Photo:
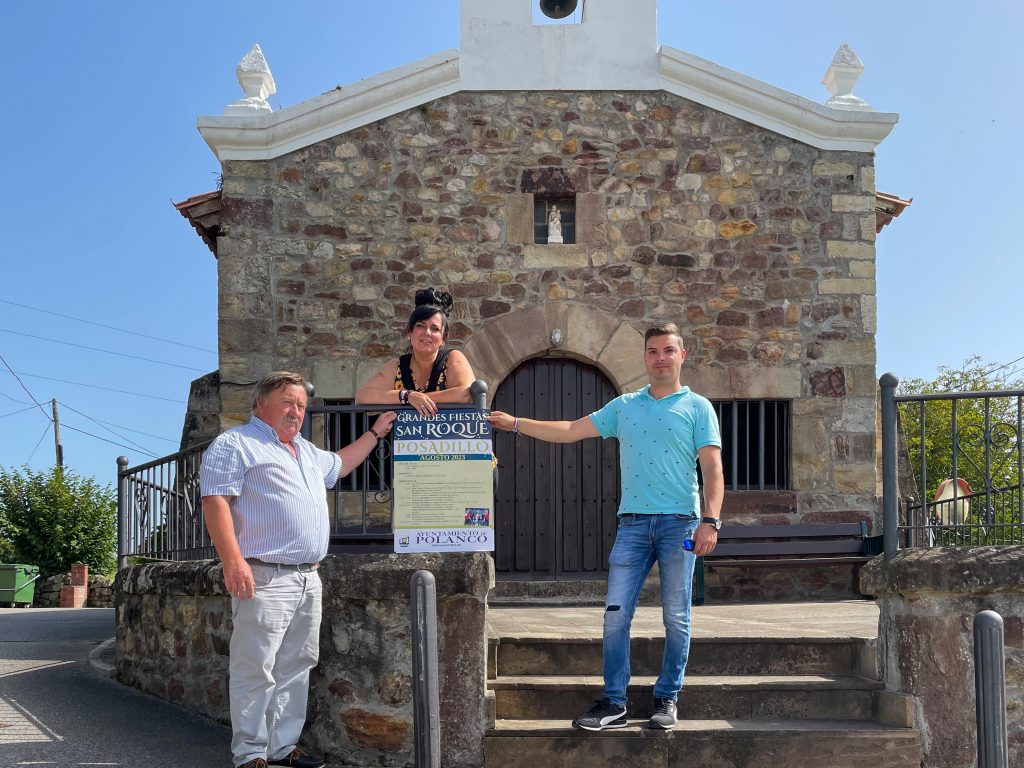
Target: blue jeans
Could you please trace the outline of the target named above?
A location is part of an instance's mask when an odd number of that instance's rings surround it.
[[[675,700],[682,686],[690,641],[691,585],[696,556],[683,548],[684,540],[692,537],[698,524],[697,517],[669,514],[621,515],[609,563],[608,591],[605,604],[603,646],[605,698],[621,706],[626,705],[626,690],[630,677],[630,628],[642,587],[654,563],[659,565],[663,620],[666,636],[661,671],[654,688],[654,698]]]

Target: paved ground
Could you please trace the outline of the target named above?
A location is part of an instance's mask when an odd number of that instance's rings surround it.
[[[113,611],[109,609],[0,609],[0,767],[44,766],[159,766],[163,768],[228,768],[231,764],[229,751],[230,729],[158,699],[123,686],[93,669],[88,660],[91,653],[114,634]]]

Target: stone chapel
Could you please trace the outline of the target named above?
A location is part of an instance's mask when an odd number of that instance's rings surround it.
[[[657,42],[656,0],[584,0],[576,24],[534,25],[532,0],[461,0],[461,46],[272,112],[267,102],[274,80],[258,45],[238,66],[245,95],[217,116],[199,118],[198,129],[223,166],[223,188],[177,204],[214,252],[218,263],[219,370],[199,388],[212,386],[204,423],[200,405],[190,415],[196,440],[247,418],[252,385],[271,369],[292,369],[312,379],[323,402],[350,402],[363,379],[405,348],[404,327],[417,288],[435,286],[452,292],[451,343],[466,354],[495,408],[540,418],[580,418],[619,394],[644,386],[643,330],[653,322],[672,321],[681,327],[687,351],[683,382],[714,402],[722,420],[727,491],[724,513],[731,523],[866,521],[878,529],[875,233],[908,203],[875,191],[874,151],[896,124],[898,115],[875,111],[852,91],[863,65],[849,47],[841,46],[826,73],[827,103],[814,102]],[[600,579],[613,533],[618,484],[615,441],[556,446],[501,437],[495,447],[502,467],[496,502],[498,579],[579,580]],[[550,212],[558,206],[562,242],[549,242]]]

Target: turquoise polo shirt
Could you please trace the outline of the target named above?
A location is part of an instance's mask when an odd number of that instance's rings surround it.
[[[710,401],[686,388],[660,399],[652,398],[648,386],[638,391],[620,396],[589,416],[601,437],[618,437],[622,493],[618,514],[687,514],[696,516],[701,510],[696,470],[699,449],[708,446],[721,447],[719,424]]]

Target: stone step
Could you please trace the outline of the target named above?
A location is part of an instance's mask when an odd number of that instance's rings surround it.
[[[882,688],[881,683],[856,676],[838,675],[803,675],[710,676],[688,675],[678,704],[680,718],[751,719],[766,717],[804,719],[864,720],[873,717],[873,692]],[[496,717],[500,719],[556,719],[569,720],[587,710],[602,695],[603,681],[599,676],[503,676],[488,682],[495,695]],[[633,676],[627,692],[629,712],[641,716],[651,711],[655,676]]]
[[[627,728],[597,733],[574,730],[563,720],[500,720],[484,739],[485,768],[511,768],[515,766],[543,766],[547,768],[611,767],[674,768],[678,766],[728,766],[732,768],[762,768],[766,766],[811,766],[823,768],[920,768],[922,757],[920,732],[866,721],[834,720],[683,720],[672,732],[646,728],[646,720],[632,722]]]
[[[865,638],[794,638],[696,638],[692,641],[687,668],[688,674],[707,675],[829,675],[855,674],[871,678],[876,677],[873,643]],[[534,675],[602,675],[602,638],[501,637],[490,639],[487,669],[490,677]],[[631,642],[631,668],[634,675],[658,675],[661,666],[664,642],[662,637],[634,637]]]

